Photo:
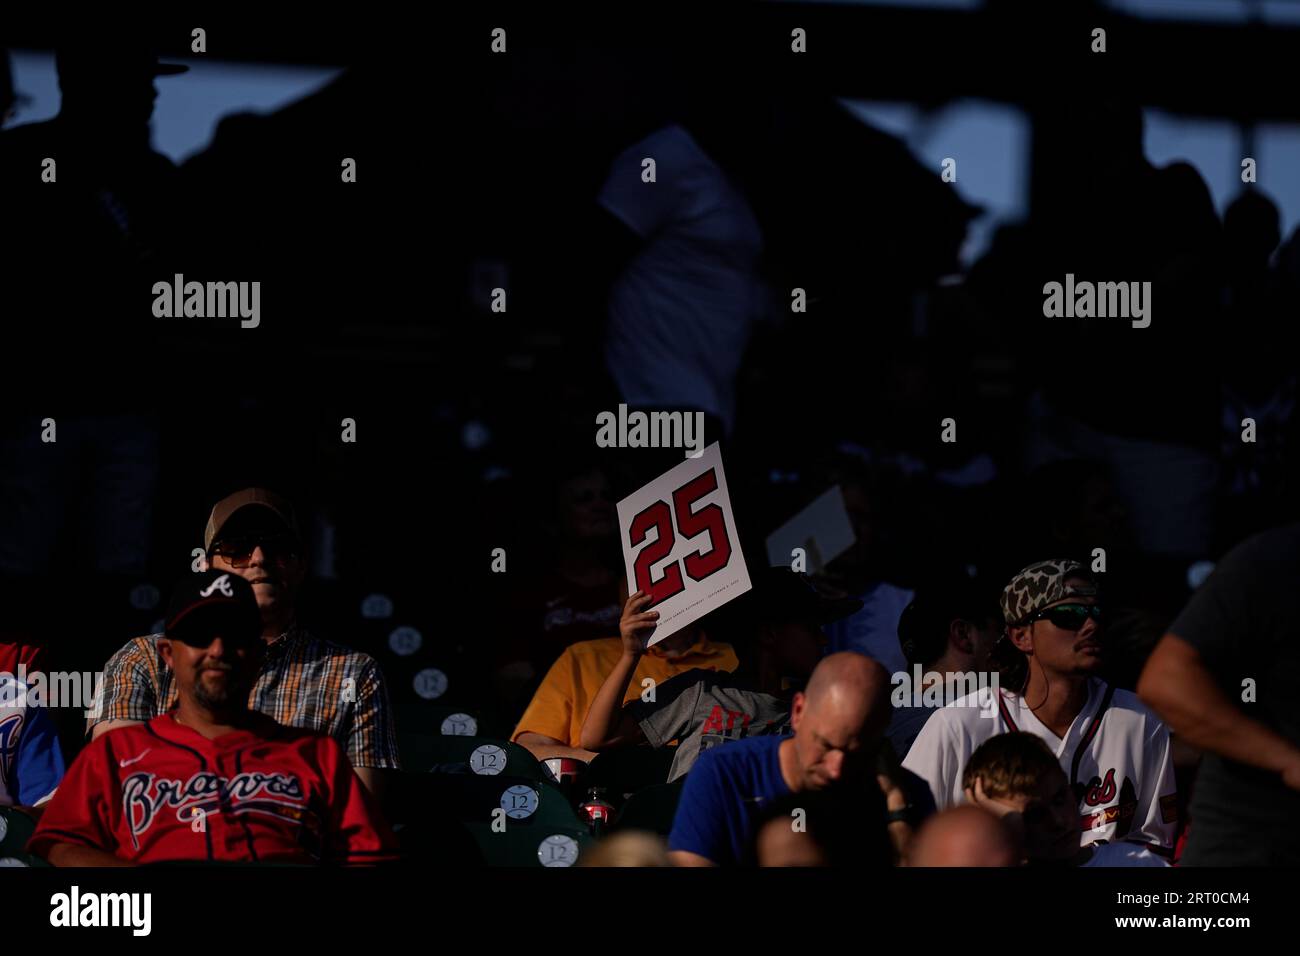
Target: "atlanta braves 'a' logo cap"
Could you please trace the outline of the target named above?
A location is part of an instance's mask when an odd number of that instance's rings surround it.
[[[165,623],[165,636],[205,647],[216,636],[239,643],[253,643],[261,637],[261,618],[252,587],[247,581],[233,572],[210,570],[185,575],[174,588]]]

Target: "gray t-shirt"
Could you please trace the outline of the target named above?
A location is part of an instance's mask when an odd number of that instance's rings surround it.
[[[789,733],[789,702],[771,695],[750,690],[738,682],[728,672],[715,672],[696,668],[678,675],[655,687],[655,701],[636,700],[628,706],[650,745],[659,748],[678,738],[679,742],[667,782],[672,782],[685,775],[703,750],[729,741],[764,735],[785,735]]]

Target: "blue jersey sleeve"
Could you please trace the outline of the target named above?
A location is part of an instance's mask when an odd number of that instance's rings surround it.
[[[47,708],[42,706],[26,708],[26,717],[18,743],[15,762],[16,794],[20,805],[30,806],[47,796],[56,788],[64,776],[65,765],[56,729]]]

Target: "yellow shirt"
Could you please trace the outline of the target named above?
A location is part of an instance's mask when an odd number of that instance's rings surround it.
[[[525,731],[545,735],[572,747],[580,747],[580,733],[591,702],[622,654],[622,639],[614,637],[579,642],[567,647],[551,667],[512,734],[513,742]],[[637,699],[643,692],[642,682],[647,676],[659,684],[678,674],[697,668],[713,671],[733,671],[739,663],[730,644],[710,642],[702,638],[677,659],[670,659],[655,647],[651,647],[640,659],[624,698],[624,703]]]

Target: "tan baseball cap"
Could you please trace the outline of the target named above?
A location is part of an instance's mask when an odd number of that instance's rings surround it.
[[[292,507],[287,500],[265,488],[252,487],[238,491],[224,498],[214,505],[205,529],[205,550],[210,550],[214,540],[223,527],[235,513],[246,507],[254,505],[264,507],[280,518],[294,535],[300,537],[298,526]]]

